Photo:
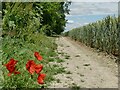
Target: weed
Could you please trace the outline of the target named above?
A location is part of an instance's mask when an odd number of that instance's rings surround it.
[[[83,80],[81,80],[81,82],[86,82]]]
[[[69,59],[71,57],[69,55],[65,55],[65,59]]]
[[[77,69],[79,69],[79,66],[76,66]]]
[[[57,59],[57,63],[60,63],[65,61],[62,59]]]
[[[85,75],[81,74],[79,75],[82,77]]]
[[[72,74],[72,72],[68,71],[66,71],[66,74]]]
[[[67,46],[65,47],[69,47],[71,46]]]
[[[71,83],[73,84],[69,87],[73,90],[80,90],[80,86],[79,86],[74,83]]]
[[[61,83],[60,80],[60,79],[55,80],[58,82],[56,83]]]
[[[80,57],[80,55],[76,55],[75,57]]]

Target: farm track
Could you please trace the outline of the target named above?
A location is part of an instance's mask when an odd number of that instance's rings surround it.
[[[66,67],[66,70],[71,72],[67,73],[65,73],[59,74],[55,76],[55,78],[60,80],[59,82],[55,81],[52,83],[50,87],[58,88],[63,87],[72,87],[78,86],[81,88],[118,88],[118,68],[116,62],[115,64],[116,57],[108,55],[105,55],[105,53],[99,52],[97,52],[97,50],[87,47],[84,45],[80,43],[74,41],[68,38],[64,37],[61,37],[56,39],[56,43],[58,44],[58,50],[57,48],[58,53],[62,53],[58,55],[60,56],[59,57],[65,60],[65,61],[60,64],[65,67]]]

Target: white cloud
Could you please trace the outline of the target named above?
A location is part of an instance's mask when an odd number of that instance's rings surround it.
[[[85,23],[82,25],[86,25],[90,23]]]
[[[118,12],[118,3],[116,2],[98,2],[100,3],[96,2],[73,2],[69,8],[70,8],[70,14],[73,15],[89,15],[93,14],[91,15],[96,14],[112,14],[110,13],[114,14],[117,14]]]
[[[68,20],[67,23],[74,23],[74,21],[72,20]]]

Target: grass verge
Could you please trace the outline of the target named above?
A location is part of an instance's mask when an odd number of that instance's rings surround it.
[[[1,63],[2,61],[2,71],[1,74],[4,78],[0,83],[1,87],[8,88],[23,88],[21,87],[28,88],[43,88],[41,87],[47,88],[54,79],[53,76],[59,73],[65,72],[64,68],[60,66],[56,65],[50,65],[49,62],[55,62],[53,61],[62,62],[62,60],[58,58],[54,58],[57,57],[57,53],[55,51],[57,47],[57,45],[55,43],[54,38],[49,38],[41,34],[39,34],[35,33],[37,34],[32,34],[32,35],[27,37],[27,39],[21,38],[15,38],[8,36],[3,37],[2,40],[2,52],[0,52],[0,53],[2,56]],[[26,62],[29,60],[36,60],[34,61],[38,64],[42,64],[43,66],[42,74],[43,73],[47,74],[46,75],[45,81],[44,79],[45,84],[41,85],[37,83],[37,76],[35,73],[34,77],[31,78],[31,76],[26,69]],[[3,66],[5,64],[9,61],[10,58],[13,58],[18,61],[18,62],[16,66],[17,70],[21,72],[21,74],[15,75],[13,75],[9,77],[6,75],[9,73],[5,66]],[[42,55],[43,59],[42,61],[38,61],[34,56],[34,52],[36,51],[38,52]],[[49,57],[53,57],[52,59]]]

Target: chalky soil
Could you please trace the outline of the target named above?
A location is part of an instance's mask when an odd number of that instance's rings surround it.
[[[118,67],[116,63],[115,64],[116,57],[108,55],[105,55],[105,54],[101,52],[97,52],[97,50],[93,49],[82,44],[74,41],[68,38],[64,37],[61,37],[56,39],[56,43],[58,44],[58,52],[62,53],[64,54],[60,54],[59,57],[64,59],[66,61],[61,63],[62,66],[66,67],[66,70],[70,72],[68,73],[64,73],[56,75],[55,78],[60,81],[59,82],[55,81],[52,83],[51,84],[50,88],[62,88],[75,87],[77,86],[81,88],[118,88]],[[69,57],[67,59],[66,57],[66,53]]]

